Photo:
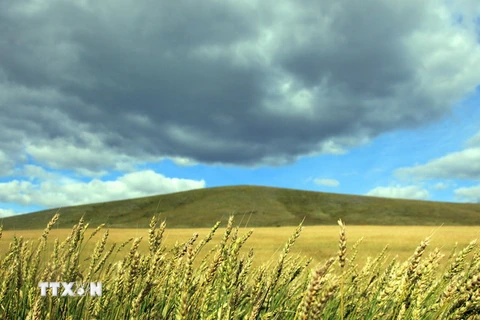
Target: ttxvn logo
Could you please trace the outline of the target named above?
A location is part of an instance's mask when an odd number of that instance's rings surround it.
[[[72,297],[79,296],[84,296],[88,291],[91,296],[102,296],[102,282],[92,282],[84,284],[77,284],[73,282],[68,283],[64,282],[40,282],[39,285],[41,292],[41,296],[47,296],[47,289],[51,288],[51,295],[54,296],[68,296]],[[62,288],[60,293],[59,288]]]

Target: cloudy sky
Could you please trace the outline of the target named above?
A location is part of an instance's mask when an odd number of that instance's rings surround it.
[[[461,202],[480,202],[480,5],[477,0],[406,0],[402,1],[350,0],[147,1],[121,0],[2,0],[0,6],[0,215],[4,216],[42,209],[234,184],[251,184],[350,194]]]

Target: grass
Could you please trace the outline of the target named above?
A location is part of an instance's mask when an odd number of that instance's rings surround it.
[[[60,228],[72,228],[82,216],[95,227],[103,223],[109,228],[148,228],[151,216],[161,214],[162,219],[166,219],[170,228],[210,228],[212,221],[220,221],[225,224],[231,214],[235,214],[239,222],[242,218],[244,225],[248,220],[248,226],[259,227],[296,226],[303,220],[305,226],[322,225],[336,226],[338,217],[341,217],[351,225],[453,225],[480,225],[480,204],[466,204],[368,197],[255,186],[231,186],[202,189],[141,198],[60,208],[62,219],[59,223]],[[43,229],[58,210],[53,209],[6,218],[2,222],[5,230]]]
[[[431,227],[413,228],[403,235],[403,244],[396,243],[402,228],[380,230],[376,227],[351,227],[342,223],[336,227],[310,227],[255,229],[252,234],[248,229],[236,229],[233,217],[229,218],[226,228],[218,229],[219,223],[209,230],[170,230],[155,218],[151,219],[148,230],[119,230],[98,228],[87,232],[88,224],[81,219],[70,231],[55,229],[56,215],[42,233],[3,232],[0,249],[0,318],[5,319],[275,319],[479,319],[480,307],[480,250],[476,242],[467,240],[468,236],[478,237],[478,229],[443,227],[437,230]],[[102,281],[103,293],[101,297],[41,297],[38,285],[42,281]],[[389,257],[388,250],[379,249],[388,243],[412,250],[407,256]],[[450,243],[455,238],[463,243],[453,250]],[[65,240],[49,240],[53,235],[64,236]],[[284,237],[284,246],[279,246],[278,239]],[[434,242],[440,248],[430,248]],[[447,240],[443,233],[451,235]],[[450,234],[457,229],[458,235]]]

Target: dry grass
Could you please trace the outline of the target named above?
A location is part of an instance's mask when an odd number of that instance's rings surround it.
[[[71,230],[55,229],[53,220],[44,231],[0,231],[0,319],[257,319],[479,319],[480,307],[480,250],[475,240],[480,234],[478,228],[460,227],[444,227],[436,230],[431,227],[367,227],[345,226],[340,220],[339,227],[256,228],[253,233],[246,229],[236,228],[232,217],[225,228],[189,230],[168,229],[154,218],[150,224],[150,229],[104,230],[100,227],[91,231],[82,220]],[[100,297],[41,297],[38,285],[42,281],[102,281],[104,294]],[[455,240],[459,247],[453,250]]]

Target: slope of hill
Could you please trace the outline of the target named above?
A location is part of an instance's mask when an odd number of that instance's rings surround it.
[[[297,225],[305,217],[305,225],[335,224],[339,217],[349,225],[480,225],[480,204],[465,204],[394,199],[336,194],[257,186],[228,186],[202,189],[134,199],[59,208],[60,218],[57,227],[62,228],[71,228],[83,214],[86,220],[93,227],[105,222],[109,228],[146,228],[152,216],[156,213],[160,215],[160,220],[166,219],[168,227],[211,227],[218,220],[225,221],[230,214],[235,214],[237,223],[247,224],[251,227]],[[5,230],[18,229],[40,229],[45,227],[48,222],[58,209],[52,209],[1,219]]]

